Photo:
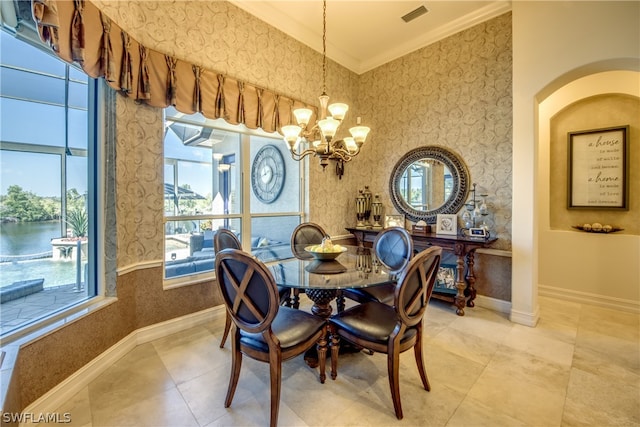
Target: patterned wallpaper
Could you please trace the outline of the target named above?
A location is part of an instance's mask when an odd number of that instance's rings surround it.
[[[368,184],[374,193],[380,193],[388,214],[393,212],[387,189],[390,173],[397,160],[408,150],[421,145],[441,145],[456,151],[466,162],[474,182],[490,195],[489,204],[500,240],[497,248],[510,249],[511,180],[511,14],[506,14],[448,38],[359,76],[330,61],[327,73],[327,89],[332,101],[346,102],[351,106],[344,127],[350,127],[358,116],[373,129],[361,154],[345,166],[345,176],[339,181],[331,163],[323,173],[315,157],[309,161],[309,182],[310,220],[320,224],[332,235],[346,234],[345,227],[355,225],[355,198],[358,190]],[[141,1],[119,2],[96,0],[95,4],[134,38],[145,46],[308,102],[316,103],[321,90],[322,55],[227,2]],[[117,105],[117,158],[118,266],[122,268],[136,262],[162,259],[162,112],[118,96]]]
[[[375,141],[357,161],[367,167],[356,168],[362,182],[369,182],[373,193],[380,193],[388,213],[396,213],[388,193],[388,178],[395,164],[408,151],[419,146],[439,145],[456,152],[467,164],[472,182],[477,183],[478,194],[485,193],[489,195],[487,201],[491,214],[487,217],[493,231],[500,239],[493,248],[511,249],[512,99],[511,13],[507,13],[407,55],[360,76],[359,83],[360,105],[364,115],[371,118],[375,131]]]

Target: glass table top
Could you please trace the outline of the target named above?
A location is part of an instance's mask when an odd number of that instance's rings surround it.
[[[321,261],[313,258],[307,259],[290,259],[270,264],[269,267],[275,279],[277,285],[303,289],[337,289],[360,288],[395,283],[395,277],[390,275],[386,269],[378,262],[372,250],[362,247],[341,245],[347,248],[347,251],[341,254],[333,261]]]

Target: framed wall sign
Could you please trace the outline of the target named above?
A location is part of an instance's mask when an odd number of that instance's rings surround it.
[[[628,184],[628,137],[629,125],[609,128],[574,132],[568,133],[568,209],[613,209],[628,210],[629,189]]]

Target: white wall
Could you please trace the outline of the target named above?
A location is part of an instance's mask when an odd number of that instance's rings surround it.
[[[640,97],[640,73],[631,71],[612,71],[593,74],[573,81],[554,92],[539,104],[539,138],[538,142],[539,164],[537,181],[539,200],[539,251],[540,255],[539,274],[540,294],[549,294],[589,302],[596,302],[618,308],[633,310],[640,308],[640,236],[622,233],[607,235],[589,234],[566,230],[552,230],[550,226],[550,138],[551,132],[549,126],[551,118],[565,107],[584,98],[601,94],[618,93]],[[630,197],[638,197],[637,187]]]
[[[538,172],[538,102],[563,85],[582,76],[610,69],[640,69],[640,2],[541,2],[513,1],[513,13],[513,209],[512,234],[513,238],[512,305],[511,320],[534,327],[538,318],[537,296],[538,292],[539,243]]]

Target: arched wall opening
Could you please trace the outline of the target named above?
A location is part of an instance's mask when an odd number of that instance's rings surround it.
[[[640,312],[640,267],[637,261],[640,257],[640,242],[637,220],[640,216],[640,99],[640,73],[637,69],[637,61],[626,65],[637,70],[619,70],[624,61],[611,60],[608,71],[601,71],[608,64],[600,63],[572,71],[550,83],[537,95],[537,162],[536,175],[538,207],[538,294],[567,300],[594,304],[627,311]],[[566,183],[564,175],[567,169],[567,132],[610,127],[629,124],[629,186],[629,211],[614,215],[611,211],[590,210],[581,212],[579,218],[567,210],[565,197],[556,188]],[[567,221],[588,218],[593,218],[592,222],[617,221],[627,225],[622,232],[607,234],[585,233],[566,226]]]

